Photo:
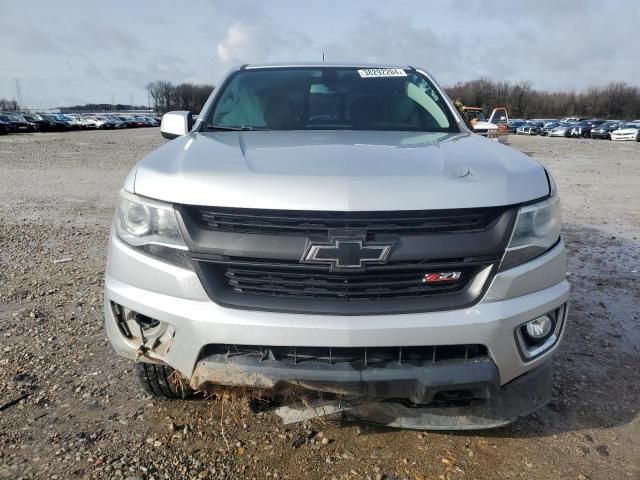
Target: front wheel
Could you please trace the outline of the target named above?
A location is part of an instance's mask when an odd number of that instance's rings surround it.
[[[144,391],[153,396],[163,397],[171,399],[188,398],[195,393],[188,384],[179,375],[173,368],[163,365],[150,364],[142,362],[135,363],[135,374]]]

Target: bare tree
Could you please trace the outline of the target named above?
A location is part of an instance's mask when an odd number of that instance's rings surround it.
[[[16,100],[9,100],[1,97],[0,102],[0,111],[6,110],[7,111],[15,111],[19,110],[19,106]]]
[[[171,82],[165,81],[153,81],[146,86],[154,105],[154,109],[161,114],[171,110],[188,110],[195,113],[199,113],[214,88],[212,85],[185,83],[174,86]]]

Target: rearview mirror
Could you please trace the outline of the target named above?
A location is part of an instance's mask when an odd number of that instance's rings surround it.
[[[169,112],[163,115],[161,122],[160,130],[161,134],[164,138],[173,139],[186,134],[190,131],[193,126],[193,118],[191,112],[187,111],[172,111],[174,112]]]

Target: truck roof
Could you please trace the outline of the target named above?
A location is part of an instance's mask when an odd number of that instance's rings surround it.
[[[240,68],[250,69],[271,68],[302,67],[312,67],[317,68],[326,67],[377,68],[399,68],[403,69],[408,68],[413,68],[412,66],[408,65],[371,63],[335,62],[319,62],[294,62],[272,63],[265,63],[247,64]]]

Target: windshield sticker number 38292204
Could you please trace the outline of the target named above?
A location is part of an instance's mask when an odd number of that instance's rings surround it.
[[[402,69],[392,68],[374,68],[372,69],[359,69],[358,72],[361,78],[366,78],[389,77],[405,77],[407,76],[406,72]]]

